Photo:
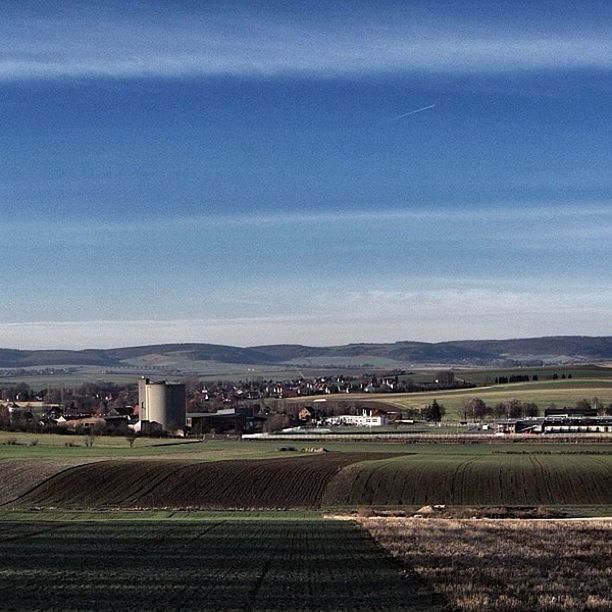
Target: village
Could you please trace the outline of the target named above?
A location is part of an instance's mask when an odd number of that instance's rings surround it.
[[[12,398],[0,401],[0,429],[11,431],[49,432],[68,434],[142,436],[200,436],[208,434],[234,435],[310,433],[322,434],[359,428],[411,432],[419,423],[459,428],[460,432],[502,435],[568,433],[612,433],[612,417],[608,406],[601,412],[584,401],[573,407],[549,407],[541,414],[536,404],[524,404],[515,400],[490,407],[476,397],[465,404],[463,420],[444,419],[445,407],[435,400],[421,409],[401,409],[379,401],[339,399],[338,387],[347,382],[325,378],[259,385],[251,383],[247,386],[220,383],[212,385],[153,380],[141,376],[137,388],[91,383],[80,388],[42,393],[33,393],[23,384],[12,390]],[[383,385],[393,388],[397,381],[396,376],[378,379],[376,389]],[[352,384],[365,393],[375,384],[370,380]],[[305,401],[291,401],[302,396]]]

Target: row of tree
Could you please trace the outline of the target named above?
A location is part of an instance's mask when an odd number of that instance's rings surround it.
[[[503,402],[499,402],[493,405],[489,405],[479,398],[472,398],[464,402],[462,411],[464,420],[482,420],[486,418],[515,418],[536,417],[540,415],[540,411],[538,405],[532,402],[524,402],[517,399],[513,399]],[[584,410],[593,409],[597,410],[598,416],[612,416],[612,403],[606,404],[597,398],[591,400],[583,399],[576,402],[575,408]],[[551,404],[546,407],[549,409],[557,408],[556,404]]]

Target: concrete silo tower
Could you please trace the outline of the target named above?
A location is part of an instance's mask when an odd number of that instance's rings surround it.
[[[151,430],[157,428],[167,432],[183,431],[186,424],[186,401],[185,384],[179,383],[162,381],[152,382],[147,378],[142,377],[139,381],[139,389],[140,421]]]

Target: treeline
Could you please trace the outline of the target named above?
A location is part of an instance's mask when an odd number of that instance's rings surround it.
[[[120,385],[109,381],[90,381],[77,386],[67,386],[35,389],[23,382],[12,385],[0,387],[0,401],[17,402],[34,402],[41,401],[47,404],[58,404],[72,402],[78,400],[98,400],[107,401],[121,397],[123,401],[134,400],[137,396],[137,388],[135,384],[124,384]]]
[[[464,403],[463,410],[463,416],[464,420],[482,420],[488,418],[513,418],[536,417],[539,415],[539,408],[537,404],[532,402],[526,402],[516,399],[500,402],[493,405],[486,404],[481,398],[472,398]]]
[[[464,403],[462,411],[464,420],[482,420],[488,418],[493,418],[498,419],[505,418],[514,419],[519,418],[536,417],[540,415],[540,410],[538,404],[531,402],[524,402],[517,399],[513,399],[491,405],[479,398],[472,398]],[[606,404],[597,398],[590,399],[580,399],[571,409],[583,410],[596,410],[599,416],[612,416],[612,403]],[[555,409],[559,407],[553,403],[546,406],[547,409]]]
[[[504,384],[526,382],[531,382],[529,381],[537,382],[539,379],[539,375],[535,374],[530,376],[529,374],[515,374],[517,375],[503,376],[499,376],[495,378],[495,384]],[[563,373],[560,375],[557,373],[555,373],[548,377],[546,377],[550,380],[568,379],[572,379],[572,373],[567,374]]]
[[[394,418],[391,419],[391,425],[398,425],[403,421],[410,420],[419,421],[440,422],[446,413],[446,407],[435,399],[431,403],[423,407],[411,407],[402,409],[401,413],[396,413]]]

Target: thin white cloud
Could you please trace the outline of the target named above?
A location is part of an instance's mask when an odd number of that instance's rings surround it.
[[[0,336],[4,347],[27,349],[46,348],[83,349],[164,343],[201,342],[242,346],[282,343],[296,343],[319,346],[359,342],[392,342],[401,340],[439,341],[460,339],[505,338],[550,335],[604,335],[609,332],[610,308],[597,306],[579,310],[563,302],[548,301],[545,307],[528,308],[530,301],[536,303],[539,296],[522,297],[474,293],[462,296],[439,293],[417,308],[410,308],[405,298],[403,309],[389,308],[386,298],[369,299],[368,303],[352,303],[341,314],[250,317],[168,320],[128,320],[47,321],[0,324]],[[513,300],[513,307],[498,312],[494,308],[508,298]],[[487,300],[493,300],[493,307],[486,306]]]
[[[111,11],[65,15],[61,18],[4,16],[0,32],[0,80],[49,79],[72,77],[114,78],[179,77],[230,75],[265,77],[288,75],[327,77],[386,72],[453,73],[500,73],[545,70],[592,68],[609,70],[612,66],[612,48],[608,31],[544,31],[522,32],[518,29],[502,31],[459,23],[430,23],[422,18],[414,20],[382,10],[358,19],[346,11],[318,21],[301,21],[242,7],[241,12],[212,10],[207,13],[184,14],[161,11],[139,18]]]
[[[485,288],[435,288],[416,291],[403,290],[399,291],[386,290],[354,291],[346,295],[347,310],[358,312],[370,309],[375,312],[400,315],[405,312],[431,314],[437,313],[441,320],[456,316],[503,316],[516,314],[527,315],[545,315],[555,313],[559,315],[570,313],[585,313],[592,310],[609,310],[612,302],[612,292],[608,290],[592,290],[582,293],[569,293],[561,294],[557,292],[495,289]]]
[[[460,287],[450,279],[417,278],[397,289],[386,288],[387,283],[378,281],[378,289],[366,288],[376,284],[376,279],[364,279],[361,288],[357,282],[341,291],[330,288],[283,292],[283,287],[270,289],[268,296],[277,311],[253,316],[251,305],[247,304],[243,314],[203,317],[165,318],[22,321],[0,323],[1,346],[15,348],[107,348],[119,346],[178,342],[203,342],[243,346],[280,343],[298,343],[312,345],[326,345],[365,341],[369,342],[406,340],[439,341],[455,339],[585,334],[604,335],[609,332],[609,322],[612,315],[612,292],[605,284],[583,287],[558,287],[520,282],[514,287],[492,287],[482,280],[471,283],[469,287]]]
[[[562,204],[551,202],[528,203],[518,202],[481,205],[436,205],[436,207],[420,206],[392,209],[357,209],[274,212],[270,211],[259,211],[225,214],[214,213],[182,216],[156,217],[147,217],[145,221],[125,219],[113,221],[103,220],[98,221],[75,219],[45,219],[46,226],[59,230],[77,232],[122,232],[131,233],[140,231],[206,229],[225,226],[292,226],[379,222],[384,223],[403,222],[473,222],[547,220],[557,221],[575,218],[580,220],[582,226],[589,219],[597,223],[592,228],[599,232],[609,227],[612,215],[612,203],[602,202],[577,202]],[[11,232],[31,231],[40,226],[38,221],[0,220],[0,227]]]

